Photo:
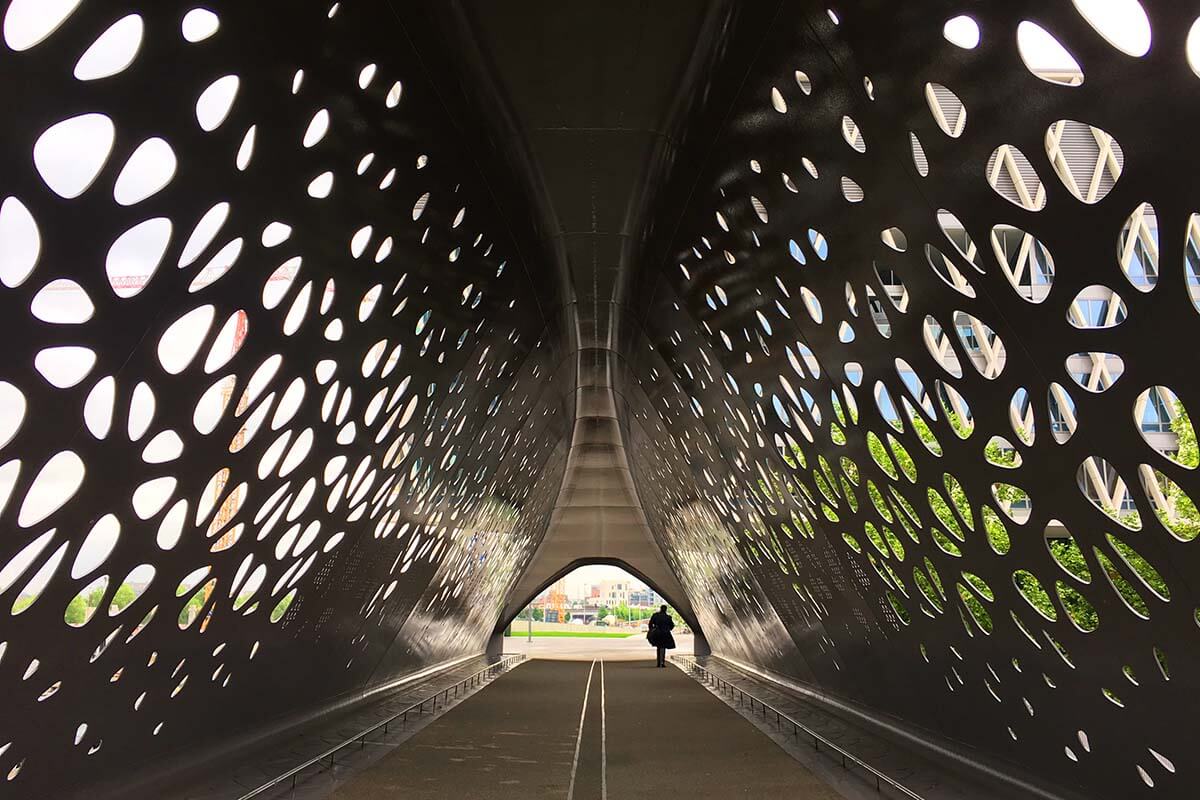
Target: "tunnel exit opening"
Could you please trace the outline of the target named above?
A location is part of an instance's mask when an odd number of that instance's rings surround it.
[[[654,584],[625,564],[609,559],[582,559],[565,566],[520,605],[514,617],[501,621],[496,634],[502,638],[504,653],[522,653],[532,657],[569,660],[647,660],[654,658],[654,650],[647,641],[652,616],[665,606],[672,622],[676,645],[675,652],[693,653],[694,626]]]

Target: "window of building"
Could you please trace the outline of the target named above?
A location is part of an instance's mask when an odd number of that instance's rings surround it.
[[[969,325],[958,325],[957,327],[960,338],[967,350],[972,353],[981,351],[980,345],[972,327],[973,326]]]
[[[994,238],[1007,263],[1014,266],[1020,262],[1023,248],[1027,248],[1025,268],[1020,270],[1018,285],[1024,287],[1052,285],[1054,277],[1054,269],[1053,260],[1049,252],[1041,242],[1030,237],[1027,245],[1025,232],[1011,228],[996,228],[994,232]]]
[[[1134,246],[1127,273],[1131,281],[1137,286],[1153,286],[1157,283],[1158,273],[1157,260],[1149,251],[1141,236],[1139,236]],[[1154,236],[1157,240],[1157,230],[1153,229]]]
[[[1187,241],[1185,252],[1185,261],[1188,268],[1186,271],[1186,281],[1188,286],[1195,287],[1200,286],[1200,244],[1195,235],[1189,235]]]
[[[1048,405],[1051,428],[1053,432],[1060,433],[1068,433],[1070,430],[1067,420],[1066,414],[1053,393],[1051,393],[1049,399]],[[1069,411],[1074,412],[1074,403],[1067,398],[1066,406]]]
[[[1097,298],[1076,300],[1076,305],[1082,318],[1084,327],[1104,327],[1108,325],[1107,320],[1110,300]],[[1125,310],[1123,305],[1117,309],[1112,325],[1119,324],[1125,320]]]
[[[1149,392],[1142,414],[1141,427],[1142,432],[1171,432],[1171,416],[1164,400],[1158,390]]]

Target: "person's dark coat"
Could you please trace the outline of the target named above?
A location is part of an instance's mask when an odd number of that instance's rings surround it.
[[[653,646],[668,649],[675,649],[676,645],[671,631],[674,626],[674,622],[670,615],[661,611],[654,614],[649,618],[647,640]]]

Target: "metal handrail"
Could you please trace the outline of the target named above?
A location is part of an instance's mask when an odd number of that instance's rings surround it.
[[[461,687],[464,691],[469,685],[479,685],[488,676],[492,675],[526,659],[526,654],[517,654],[504,657],[500,660],[474,673],[451,686],[439,691],[377,723],[291,769],[271,780],[240,796],[237,800],[249,800],[276,786],[290,778],[294,789],[297,775],[304,770],[328,758],[331,768],[334,763],[334,758],[339,751],[356,742],[364,747],[366,737],[382,728],[386,735],[390,725],[399,718],[406,722],[409,713],[424,713],[426,704],[432,704],[432,711],[436,711],[438,698],[442,698],[444,707],[448,701],[452,690],[456,698]]]
[[[692,656],[673,656],[671,660],[678,664],[686,664],[695,672],[703,673],[705,682],[715,686],[718,691],[728,691],[731,698],[736,694],[740,705],[748,699],[752,715],[756,704],[762,709],[762,715],[765,720],[768,716],[768,711],[775,714],[777,727],[782,728],[784,721],[793,727],[793,736],[798,738],[801,731],[812,738],[814,750],[819,750],[821,744],[840,755],[843,768],[847,768],[847,761],[852,762],[873,775],[875,779],[877,791],[881,791],[881,784],[885,783],[912,800],[924,800],[923,797],[839,746],[827,738],[768,703],[724,679],[700,664]]]

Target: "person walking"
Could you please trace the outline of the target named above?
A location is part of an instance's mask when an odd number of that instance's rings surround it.
[[[675,649],[676,645],[671,631],[674,626],[674,621],[667,612],[668,607],[664,603],[659,610],[649,618],[647,640],[657,651],[657,660],[656,667],[665,668],[665,657],[667,649]]]

